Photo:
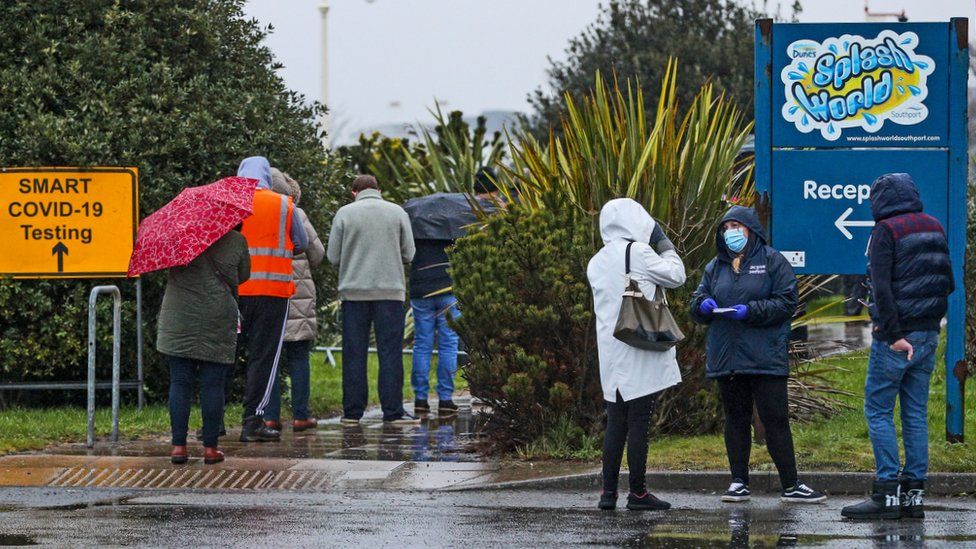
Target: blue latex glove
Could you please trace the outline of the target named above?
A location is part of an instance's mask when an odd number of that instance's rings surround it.
[[[699,308],[702,315],[706,316],[710,316],[717,307],[716,301],[712,298],[707,298],[701,303]]]
[[[745,305],[740,304],[729,307],[734,310],[721,314],[726,318],[740,321],[745,319],[749,308]]]

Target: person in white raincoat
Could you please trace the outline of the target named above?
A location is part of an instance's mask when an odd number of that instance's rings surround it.
[[[684,265],[669,241],[646,210],[634,200],[624,198],[609,201],[602,209],[600,215],[600,229],[604,246],[589,262],[587,276],[593,291],[601,382],[608,415],[603,451],[603,487],[599,507],[606,510],[616,508],[618,478],[625,442],[628,454],[630,492],[627,507],[633,510],[657,510],[670,508],[670,504],[660,500],[648,492],[645,481],[649,420],[658,392],[680,383],[681,377],[674,348],[661,352],[638,349],[614,338],[613,333],[622,303],[622,296],[626,287],[625,254],[628,243],[635,242],[631,247],[631,279],[637,282],[647,299],[653,298],[657,286],[669,289],[680,287],[686,280]],[[653,233],[655,246],[650,245]]]

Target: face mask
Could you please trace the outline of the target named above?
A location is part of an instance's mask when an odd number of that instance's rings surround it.
[[[724,232],[724,239],[727,246],[733,253],[738,253],[742,251],[747,243],[747,239],[741,228],[739,229],[731,229]]]

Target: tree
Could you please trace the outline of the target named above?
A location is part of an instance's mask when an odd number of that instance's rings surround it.
[[[244,18],[243,0],[96,0],[65,2],[59,0],[10,0],[0,6],[0,138],[0,161],[5,166],[137,166],[140,170],[140,212],[143,217],[160,207],[186,186],[203,184],[233,173],[242,157],[260,153],[305,185],[302,204],[323,235],[338,200],[336,179],[346,172],[341,163],[330,160],[320,142],[321,132],[316,122],[324,107],[307,104],[302,96],[288,90],[275,71],[280,67],[262,41],[271,28],[261,29],[256,21]],[[0,281],[0,377],[9,380],[79,378],[85,350],[87,289],[99,281]],[[168,381],[154,348],[156,315],[166,277],[160,273],[145,277],[145,298],[147,383],[158,391]],[[126,298],[123,365],[135,363],[131,284],[121,284]]]
[[[563,95],[568,94],[578,100],[584,97],[597,71],[623,79],[637,78],[649,104],[657,104],[662,79],[670,57],[676,57],[680,63],[679,79],[684,85],[678,98],[681,105],[690,105],[695,93],[709,80],[719,89],[729,94],[744,113],[752,113],[754,20],[763,14],[731,0],[611,0],[602,10],[596,21],[570,42],[566,50],[567,60],[560,62],[550,60],[548,89],[539,88],[528,97],[534,111],[527,121],[537,138],[544,138],[549,128],[559,128],[560,117],[565,114]],[[794,18],[801,6],[795,1],[792,8]]]

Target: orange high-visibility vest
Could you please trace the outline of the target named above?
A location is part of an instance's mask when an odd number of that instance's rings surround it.
[[[253,214],[243,221],[242,233],[245,237],[249,247],[251,271],[249,280],[239,286],[239,294],[243,296],[268,296],[289,298],[294,294],[295,288],[293,277],[292,259],[294,246],[290,236],[294,206],[292,198],[260,187],[254,194]]]

